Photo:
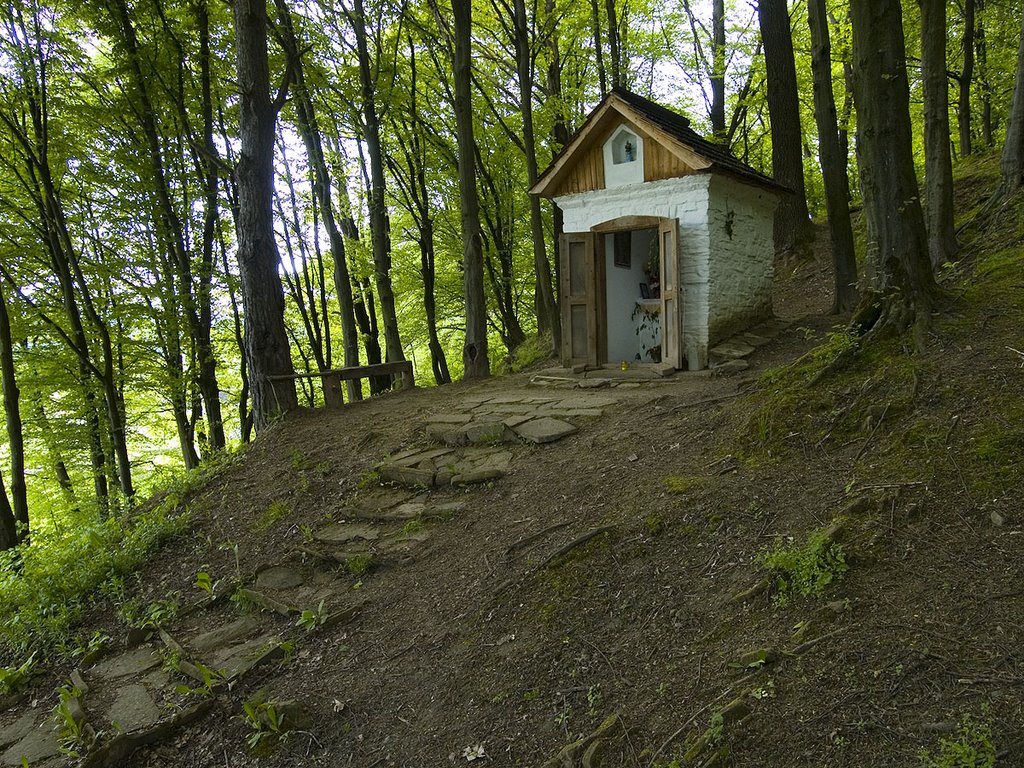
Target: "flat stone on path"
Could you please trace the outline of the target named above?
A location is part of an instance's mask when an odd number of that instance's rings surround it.
[[[0,765],[21,768],[24,759],[33,768],[40,762],[56,756],[60,753],[57,732],[48,718],[44,718],[40,725],[32,729],[30,733],[5,751],[0,759]]]
[[[261,589],[286,590],[295,588],[303,584],[305,579],[301,572],[289,566],[272,566],[259,572],[256,579],[256,586]]]
[[[754,347],[738,339],[730,339],[714,347],[709,351],[709,355],[720,360],[734,360],[746,357],[755,351]]]
[[[538,444],[553,442],[576,432],[577,428],[567,422],[549,417],[542,417],[524,423],[513,429],[522,439]]]
[[[252,635],[260,627],[260,623],[254,616],[246,616],[197,636],[187,643],[200,653],[209,652],[222,647],[228,646]]]
[[[0,748],[6,747],[24,738],[31,732],[35,725],[35,713],[27,711],[11,724],[3,728],[0,728]]]
[[[321,529],[314,534],[314,538],[321,543],[332,545],[344,544],[357,539],[368,541],[376,540],[381,532],[374,526],[362,523],[335,523]]]
[[[466,413],[448,413],[446,414],[434,414],[430,415],[425,419],[426,423],[431,424],[461,425],[466,423],[471,420],[471,415]]]
[[[136,684],[125,687],[119,690],[117,697],[107,714],[107,720],[121,730],[127,732],[150,727],[158,722],[162,715],[162,711],[157,705],[152,696],[143,685]]]
[[[222,649],[213,656],[212,663],[208,664],[212,669],[223,672],[225,679],[232,680],[242,677],[263,661],[272,655],[280,652],[281,639],[275,635],[266,635],[252,639],[239,645]]]
[[[93,668],[92,673],[104,679],[111,680],[132,675],[136,675],[161,665],[162,659],[154,648],[143,646],[101,662]]]
[[[711,373],[714,376],[722,376],[731,375],[745,370],[749,368],[749,362],[742,359],[734,359],[712,366]]]

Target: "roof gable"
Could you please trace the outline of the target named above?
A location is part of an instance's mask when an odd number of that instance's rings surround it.
[[[603,143],[617,126],[624,122],[639,133],[646,141],[653,142],[667,157],[671,167],[660,176],[645,175],[645,180],[674,177],[695,173],[722,171],[750,183],[780,191],[785,189],[771,179],[732,156],[727,149],[704,139],[691,129],[687,118],[650,100],[617,87],[601,101],[566,145],[555,157],[530,190],[531,194],[554,198],[564,193],[562,187],[585,156]],[[603,179],[596,188],[603,188]]]

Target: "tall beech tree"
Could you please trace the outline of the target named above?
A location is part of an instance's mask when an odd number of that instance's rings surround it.
[[[868,257],[872,267],[870,290],[854,315],[854,325],[862,330],[904,329],[912,324],[927,326],[937,289],[932,270],[913,156],[904,34],[899,0],[851,0],[850,15],[853,36],[854,92],[858,121],[862,191],[869,232]]]
[[[790,193],[782,198],[776,210],[774,225],[774,237],[776,253],[781,256],[801,256],[808,249],[813,236],[807,205],[802,161],[803,145],[794,55],[787,0],[758,0],[758,15],[764,52],[767,84],[767,102],[771,125],[772,173],[777,181],[789,188]]]
[[[284,293],[279,271],[280,262],[273,222],[273,162],[277,115],[286,98],[291,72],[287,71],[275,98],[271,97],[267,31],[267,9],[263,0],[237,0],[233,5],[236,57],[239,97],[239,155],[235,171],[238,192],[237,251],[243,301],[245,353],[248,365],[254,422],[257,433],[266,429],[278,415],[293,409],[298,405],[294,380],[270,378],[294,374],[284,319]]]
[[[1019,41],[1015,82],[1007,125],[1007,132],[1001,155],[1001,183],[998,195],[1006,196],[1014,192],[1024,184],[1024,16],[1022,16],[1022,23]]]
[[[461,210],[461,228],[463,248],[463,280],[465,307],[465,339],[463,349],[464,376],[469,380],[490,376],[487,331],[487,308],[484,287],[483,253],[476,174],[476,146],[474,136],[474,119],[472,97],[471,48],[472,6],[461,0],[451,0],[453,20],[452,29],[452,61],[455,115],[458,152],[458,173]]]
[[[11,462],[11,497],[9,501],[1,478],[0,481],[0,544],[0,551],[26,540],[29,534],[30,526],[25,469],[25,448],[14,352],[14,346],[7,300],[2,290],[0,290],[0,370],[8,446]],[[10,524],[12,519],[14,524],[12,538]]]
[[[849,210],[849,187],[847,171],[847,158],[840,141],[832,81],[832,63],[830,37],[825,0],[808,0],[808,20],[811,34],[814,111],[818,132],[818,149],[824,185],[834,269],[834,290],[833,311],[839,313],[850,312],[857,301],[857,269],[851,220]]]
[[[953,218],[954,211],[952,165],[950,140],[948,83],[946,61],[946,0],[920,0],[921,16],[921,70],[924,104],[925,186],[925,214],[930,256],[933,266],[937,267],[949,261],[956,254],[957,246]]]

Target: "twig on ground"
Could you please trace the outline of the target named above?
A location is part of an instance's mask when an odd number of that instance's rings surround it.
[[[891,405],[887,403],[877,422],[856,456],[854,462],[859,461],[870,445],[876,433],[884,421],[890,406]]]

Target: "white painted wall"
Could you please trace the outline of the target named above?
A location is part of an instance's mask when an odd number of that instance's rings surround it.
[[[682,348],[690,371],[707,368],[709,298],[708,292],[710,241],[708,228],[709,186],[711,177],[707,174],[696,174],[678,178],[617,187],[556,198],[554,202],[564,211],[564,232],[586,232],[599,224],[623,216],[652,216],[677,219],[679,225],[677,241],[680,265],[682,313]]]
[[[644,142],[637,132],[625,125],[620,125],[606,141],[602,148],[604,164],[605,187],[609,187],[643,183]],[[632,161],[625,161],[623,146],[625,139],[633,145],[634,157]]]
[[[708,220],[711,249],[708,301],[708,342],[712,345],[772,315],[773,249],[773,214],[779,198],[768,190],[742,183],[728,176],[714,175],[710,184]]]
[[[629,270],[614,265],[614,234],[604,234],[605,272],[606,280],[608,362],[613,363],[624,361],[652,362],[646,351],[661,343],[660,318],[649,318],[637,309],[637,301],[640,297],[639,283],[646,282],[645,267],[648,263],[652,247],[657,247],[657,230],[639,230],[631,232],[630,242],[631,261]]]

